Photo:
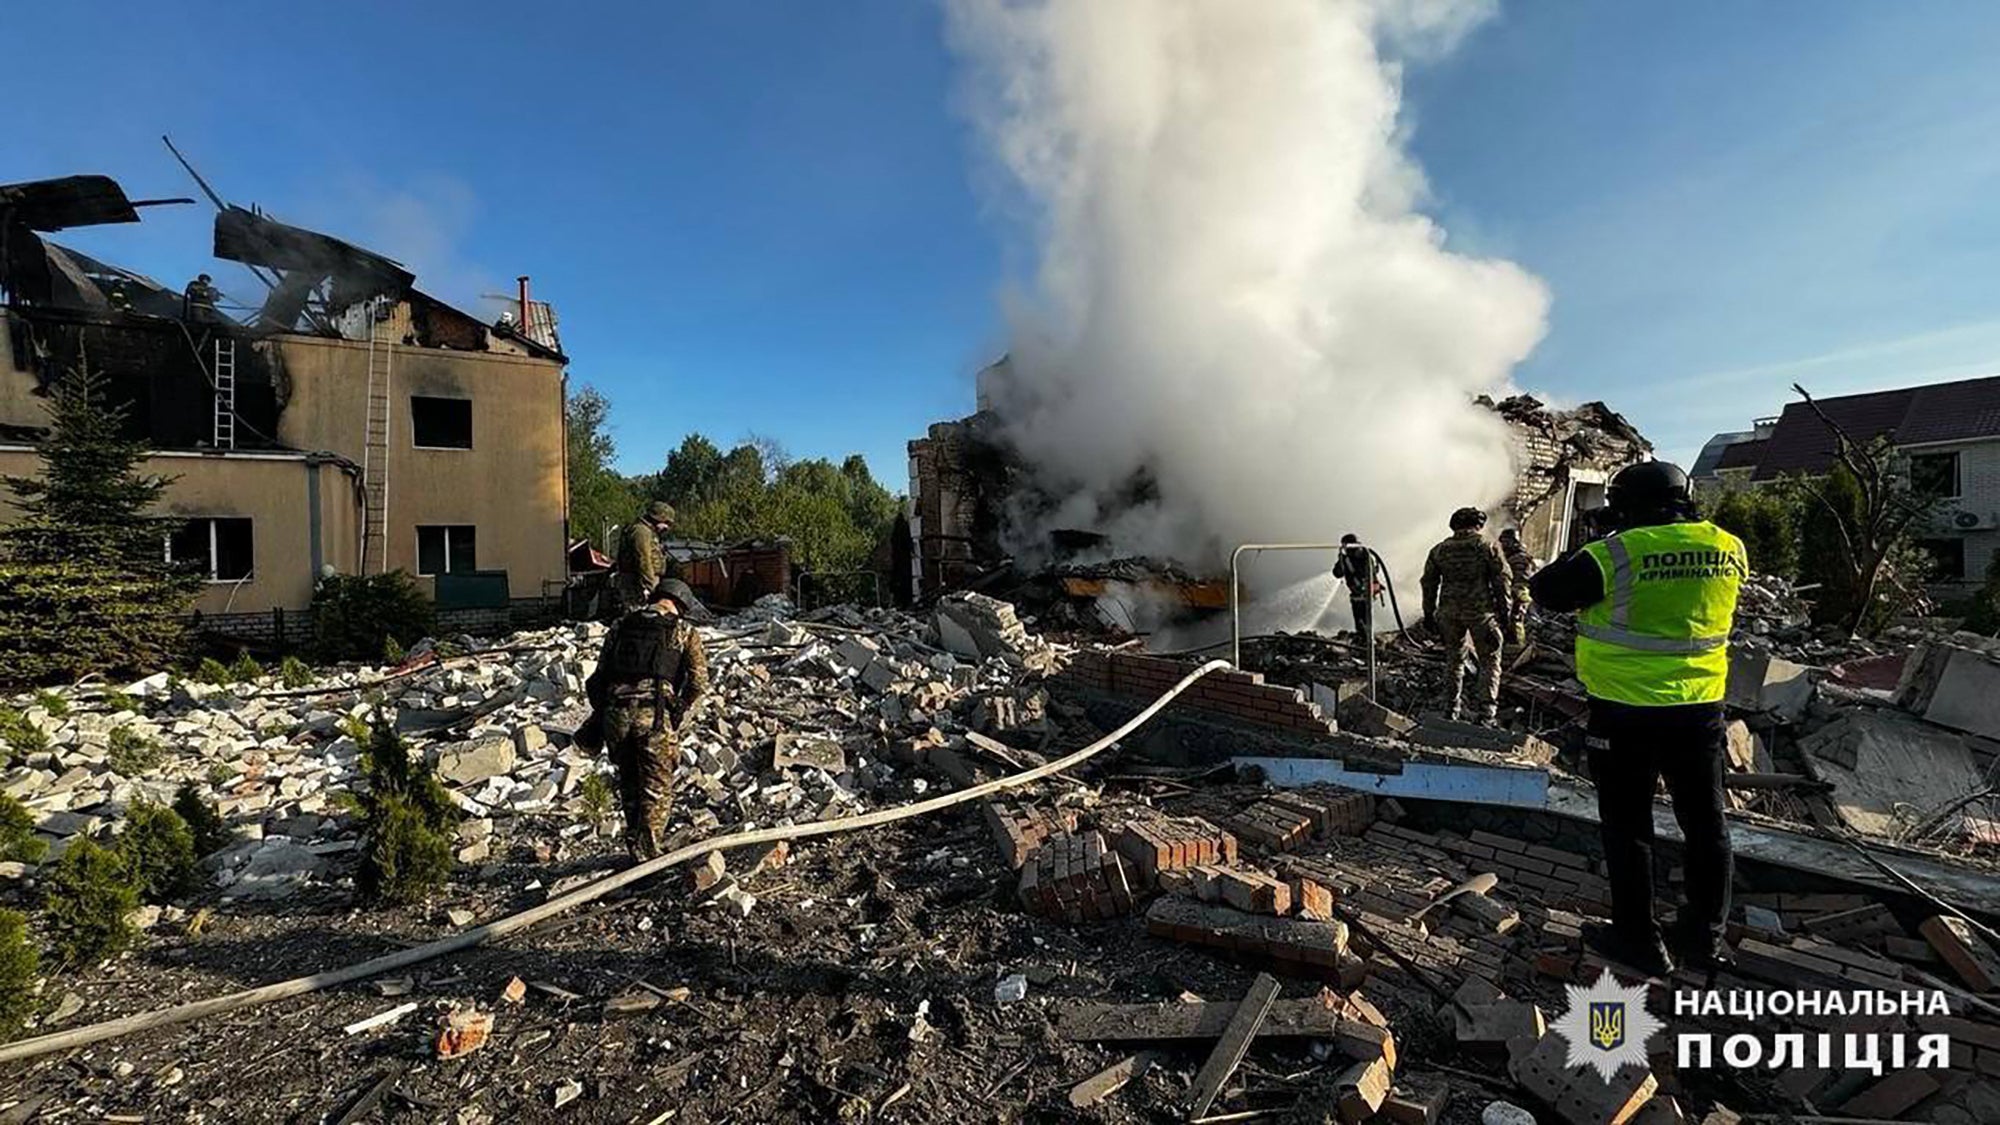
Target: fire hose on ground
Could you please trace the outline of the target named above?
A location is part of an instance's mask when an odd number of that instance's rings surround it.
[[[846,832],[922,816],[1023,785],[1072,769],[1131,734],[1201,678],[1230,664],[1213,659],[1188,673],[1174,686],[1112,732],[1075,752],[1024,772],[907,805],[839,819],[736,833],[693,843],[578,888],[531,909],[422,945],[344,967],[199,1001],[0,1045],[1,1064],[277,1001],[357,981],[454,953],[511,934],[676,866],[717,851]]]

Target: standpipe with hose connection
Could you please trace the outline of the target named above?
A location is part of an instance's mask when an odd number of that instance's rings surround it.
[[[1174,699],[1206,675],[1230,665],[1214,659],[1189,672],[1169,690],[1110,733],[1073,753],[1021,773],[911,804],[835,820],[741,832],[694,843],[579,888],[536,907],[433,942],[341,968],[217,997],[0,1045],[0,1063],[19,1060],[289,998],[364,979],[450,954],[511,934],[668,869],[709,854],[761,844],[841,833],[918,817],[1021,786],[1072,769],[1105,750],[1152,719]]]

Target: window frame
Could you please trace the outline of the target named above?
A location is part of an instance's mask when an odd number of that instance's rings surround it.
[[[1950,458],[1950,490],[1926,498],[1939,501],[1956,501],[1964,499],[1962,452],[1957,450],[1921,450],[1905,454],[1910,463],[1909,474],[1911,489],[1916,492],[1917,481],[1916,464],[1918,460],[1928,458]]]
[[[174,518],[182,525],[176,530],[162,535],[163,560],[170,564],[195,561],[191,559],[176,560],[173,551],[173,542],[177,534],[191,529],[194,524],[206,524],[208,545],[203,582],[209,585],[238,585],[254,581],[256,577],[255,521],[253,517],[237,515],[193,515]],[[248,538],[248,566],[240,577],[219,577],[217,571],[220,542],[220,525],[225,521],[245,524]]]
[[[472,399],[467,397],[410,394],[408,398],[410,403],[410,420],[411,448],[416,450],[459,452],[474,450],[476,438],[474,423]],[[429,402],[465,403],[465,428],[466,440],[464,445],[440,445],[426,444],[418,440],[417,404],[419,400]]]
[[[441,575],[472,573],[477,571],[477,524],[433,524],[429,525],[415,525],[416,569],[419,577],[437,577]],[[471,564],[460,571],[451,567],[452,547],[451,531],[462,528],[469,533],[470,542]],[[423,563],[424,549],[424,532],[435,529],[440,534],[444,570],[426,571]]]

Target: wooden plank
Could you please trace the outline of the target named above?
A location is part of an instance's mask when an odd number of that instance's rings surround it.
[[[1985,993],[2000,987],[2000,961],[1989,946],[1964,920],[1946,915],[1939,915],[1926,920],[1919,927],[1920,932],[1946,963],[1974,992]]]
[[[1260,973],[1233,1012],[1229,1022],[1196,1077],[1189,1105],[1189,1121],[1206,1116],[1225,1082],[1238,1066],[1268,1015],[1280,989],[1277,980],[1268,973]]]
[[[1141,1052],[1125,1058],[1076,1084],[1069,1092],[1068,1099],[1073,1108],[1082,1109],[1094,1105],[1145,1074],[1159,1057],[1154,1052]]]

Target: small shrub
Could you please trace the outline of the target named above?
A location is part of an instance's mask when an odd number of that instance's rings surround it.
[[[0,757],[24,756],[46,751],[49,745],[47,735],[18,711],[9,707],[0,707]]]
[[[234,835],[213,804],[206,798],[193,782],[182,783],[176,793],[172,808],[190,830],[195,853],[198,857],[209,855],[229,845]]]
[[[39,863],[46,853],[47,844],[34,833],[35,817],[17,798],[0,793],[0,860],[27,863]]]
[[[37,951],[28,939],[26,917],[17,911],[0,908],[0,1041],[12,1038],[23,1028],[38,1006],[35,986],[39,963]]]
[[[362,775],[368,783],[367,791],[347,795],[345,803],[363,824],[363,856],[356,882],[365,895],[399,903],[416,902],[442,887],[452,870],[451,835],[459,816],[443,786],[421,758],[412,756],[388,720],[375,723],[360,762]]]
[[[408,656],[404,647],[394,636],[384,637],[382,652],[382,662],[391,665],[401,664]]]
[[[141,710],[139,699],[121,690],[105,690],[99,697],[103,705],[112,712],[131,712],[136,713]]]
[[[212,786],[220,787],[235,777],[235,771],[226,764],[218,762],[210,765],[205,775]]]
[[[41,690],[35,696],[36,703],[52,717],[60,718],[65,716],[69,713],[70,707],[68,701],[62,696],[50,690]]]
[[[66,966],[88,964],[121,951],[132,943],[137,933],[127,917],[138,905],[138,889],[119,855],[87,838],[74,840],[55,865],[47,884],[43,921],[51,935],[53,950]]]
[[[232,682],[232,674],[228,666],[213,657],[203,657],[192,674],[197,682],[219,686]]]
[[[287,689],[300,689],[309,686],[314,678],[310,666],[296,656],[288,655],[280,663],[278,674],[283,687]]]
[[[593,770],[580,782],[579,793],[585,819],[595,832],[601,832],[613,805],[613,793],[602,773]]]
[[[142,736],[128,725],[113,729],[109,736],[107,762],[113,771],[127,778],[135,777],[159,765],[164,755],[158,744]]]
[[[171,808],[138,799],[129,808],[125,827],[117,839],[116,850],[139,893],[150,902],[165,902],[188,893],[198,885],[197,856],[194,835],[188,822]]]
[[[231,681],[235,683],[253,683],[265,676],[265,669],[246,651],[240,651],[237,659],[228,669]]]
[[[435,609],[412,577],[403,571],[367,576],[336,575],[323,579],[315,590],[312,606],[318,660],[327,662],[380,659],[387,640],[394,640],[401,650],[431,632]]]
[[[337,725],[340,732],[360,747],[366,748],[372,740],[371,728],[363,719],[355,715],[349,715],[339,719]]]

